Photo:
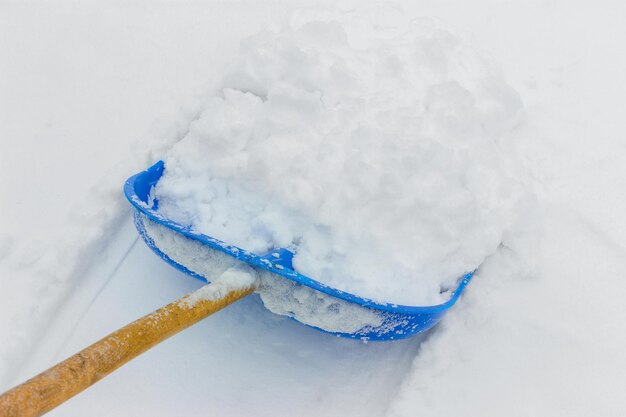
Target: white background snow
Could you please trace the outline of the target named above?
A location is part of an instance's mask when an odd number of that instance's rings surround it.
[[[626,85],[626,8],[622,2],[446,0],[396,3],[412,16],[437,16],[471,37],[476,46],[500,61],[507,80],[523,97],[531,133],[518,147],[535,179],[539,207],[535,223],[538,242],[487,261],[451,314],[429,335],[400,342],[363,344],[334,338],[267,312],[256,298],[248,298],[155,348],[56,410],[52,415],[201,415],[510,416],[621,416],[626,414],[626,306],[626,196],[626,121],[623,108]],[[194,105],[194,96],[212,84],[243,38],[286,16],[292,8],[311,5],[304,2],[64,2],[0,2],[0,391],[23,380],[129,321],[201,285],[164,264],[137,240],[120,188],[125,178],[160,156],[177,137]]]

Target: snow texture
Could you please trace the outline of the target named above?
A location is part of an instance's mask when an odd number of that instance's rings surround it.
[[[291,317],[305,324],[330,332],[336,332],[356,334],[362,329],[369,327],[380,327],[383,323],[383,316],[367,308],[325,294],[268,272],[262,272],[262,283],[259,293],[265,307],[274,313]]]
[[[262,255],[275,248],[297,246],[293,267],[299,272],[335,288],[381,302],[411,305],[434,305],[445,301],[448,294],[441,290],[453,287],[460,276],[477,268],[501,244],[528,206],[516,153],[507,144],[521,119],[522,104],[518,94],[503,80],[498,67],[475,51],[461,36],[433,19],[408,20],[397,10],[382,6],[343,13],[338,11],[300,12],[291,17],[290,24],[273,26],[242,42],[239,55],[226,71],[215,96],[208,98],[198,119],[191,123],[187,135],[166,154],[164,175],[155,188],[161,213],[179,223],[193,225],[194,230]]]
[[[273,313],[293,318],[302,323],[331,332],[355,333],[366,327],[379,327],[382,323],[383,317],[369,309],[331,296],[263,270],[259,270],[260,278],[258,292],[265,306]],[[247,268],[247,265],[226,254],[183,236],[142,216],[141,220],[147,235],[161,251],[172,260],[213,283],[235,268]],[[206,291],[212,291],[209,284]]]
[[[142,216],[142,223],[146,233],[158,248],[171,259],[175,262],[210,281],[214,280],[228,270],[243,263],[233,257],[217,250],[213,250],[195,240],[187,238]]]

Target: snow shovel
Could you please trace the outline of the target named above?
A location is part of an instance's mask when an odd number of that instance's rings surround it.
[[[431,306],[410,306],[382,303],[335,289],[295,271],[292,266],[293,252],[288,248],[277,248],[264,255],[255,254],[208,236],[193,231],[190,227],[179,224],[161,215],[158,210],[158,201],[154,198],[153,189],[164,171],[164,163],[160,161],[150,168],[129,178],[123,190],[134,209],[135,224],[140,235],[149,247],[164,260],[176,268],[205,282],[210,278],[202,274],[202,263],[217,262],[224,266],[226,272],[220,279],[193,292],[127,325],[40,374],[0,395],[0,417],[30,417],[44,414],[90,386],[129,361],[162,341],[256,290],[260,281],[235,279],[227,273],[243,262],[262,274],[270,274],[334,298],[339,309],[343,306],[357,306],[379,317],[375,324],[368,324],[359,329],[331,331],[315,327],[339,337],[380,341],[406,338],[426,330],[435,325],[456,302],[474,274],[470,272],[459,278],[456,288],[442,290],[451,294],[447,302]],[[193,258],[179,256],[187,251],[204,254]]]
[[[249,264],[261,273],[279,277],[334,298],[340,308],[343,305],[353,307],[357,306],[377,315],[380,319],[377,325],[368,325],[356,330],[327,332],[336,336],[371,341],[395,340],[409,337],[426,330],[435,325],[450,308],[454,305],[473,276],[473,271],[465,274],[458,279],[455,288],[441,289],[450,296],[445,303],[429,306],[413,306],[383,303],[333,288],[295,271],[292,264],[294,254],[291,248],[276,248],[265,254],[259,255],[221,241],[212,237],[196,232],[188,226],[180,224],[162,215],[158,210],[159,202],[154,197],[153,189],[164,172],[164,161],[159,161],[148,169],[128,179],[125,185],[125,194],[134,209],[135,225],[140,235],[148,246],[165,261],[176,268],[206,283],[208,278],[203,273],[204,265],[208,263],[231,266],[241,262]],[[186,252],[206,254],[202,256],[180,256]],[[299,320],[295,314],[292,318]]]

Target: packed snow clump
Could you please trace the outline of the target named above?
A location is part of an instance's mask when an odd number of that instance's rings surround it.
[[[146,235],[159,250],[173,261],[184,266],[190,271],[210,281],[211,285],[205,286],[185,298],[181,302],[192,306],[197,300],[219,298],[232,289],[260,285],[258,291],[265,306],[273,313],[291,317],[305,324],[319,328],[329,332],[353,334],[365,329],[380,327],[383,323],[383,315],[372,310],[328,295],[261,269],[256,270],[233,257],[180,234],[142,216],[138,220]]]
[[[512,129],[519,123],[522,105],[517,93],[504,82],[497,68],[450,30],[430,19],[408,21],[388,10],[367,9],[360,12],[311,12],[295,15],[287,26],[274,26],[243,42],[239,55],[226,72],[216,94],[207,99],[204,110],[190,126],[187,135],[165,155],[165,172],[155,191],[161,213],[195,230],[262,255],[276,247],[297,247],[293,268],[301,273],[343,291],[384,302],[413,305],[428,305],[444,302],[459,276],[478,267],[484,258],[495,251],[520,214],[524,195],[515,157],[509,144]]]
[[[219,300],[225,297],[230,293],[234,291],[252,290],[256,289],[258,278],[258,274],[256,270],[245,264],[241,264],[227,270],[217,277],[213,277],[211,285],[206,285],[181,299],[178,304],[182,307],[193,308],[198,302]]]
[[[262,271],[261,276],[262,284],[259,293],[266,308],[276,314],[292,317],[305,324],[333,333],[348,333],[355,334],[369,328],[379,328],[383,323],[384,319],[381,313],[338,298],[330,296],[267,271]]]

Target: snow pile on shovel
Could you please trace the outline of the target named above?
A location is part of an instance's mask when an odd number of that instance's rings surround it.
[[[408,21],[384,8],[347,13],[308,12],[295,15],[287,26],[274,26],[242,43],[240,54],[226,72],[221,84],[185,136],[165,157],[165,173],[155,190],[161,212],[180,223],[191,224],[195,230],[260,254],[277,247],[297,247],[294,266],[297,271],[341,290],[380,301],[412,305],[429,305],[443,302],[450,294],[442,291],[454,286],[461,274],[473,270],[505,240],[523,209],[524,189],[511,143],[512,131],[520,121],[523,107],[517,93],[504,82],[497,68],[451,31],[431,19]]]

